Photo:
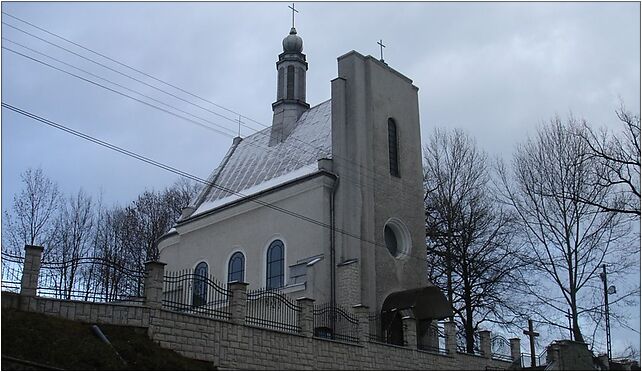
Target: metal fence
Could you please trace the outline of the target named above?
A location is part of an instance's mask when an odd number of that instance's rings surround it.
[[[547,365],[547,350],[545,350],[540,354],[535,356],[535,367],[542,367]],[[520,358],[521,365],[523,368],[527,368],[531,367],[531,354],[529,353],[521,353]]]
[[[301,308],[296,302],[276,289],[258,289],[247,292],[246,324],[282,331],[299,333],[301,331],[299,323]]]
[[[130,268],[103,258],[85,257],[59,262],[42,262],[40,271],[37,289],[37,295],[43,297],[49,297],[61,299],[100,302],[139,303],[144,301],[144,279],[145,275],[143,271]]]
[[[510,341],[500,335],[498,335],[491,338],[491,357],[494,359],[512,362]]]
[[[328,303],[314,306],[314,335],[318,337],[355,343],[359,342],[359,322],[355,315],[341,306],[332,306]]]
[[[479,333],[475,332],[473,338],[474,336],[473,349],[468,351],[466,337],[464,332],[461,329],[457,334],[456,341],[457,339],[457,351],[461,353],[471,354],[469,355],[485,356],[481,349],[480,344],[480,338]]]
[[[16,256],[2,252],[1,265],[2,283],[1,287],[2,291],[7,291],[16,293],[20,292],[22,272],[24,261],[24,257]]]
[[[229,301],[231,292],[222,284],[211,275],[204,275],[188,269],[179,271],[165,273],[163,283],[163,297],[162,306],[170,310],[193,314],[197,314],[220,319],[230,319]]]
[[[371,313],[369,316],[369,340],[373,342],[378,342],[392,344],[400,346],[407,346],[403,336],[403,328],[400,317],[396,317],[392,314],[382,317],[381,313]]]
[[[423,350],[446,355],[448,352],[446,346],[446,342],[445,333],[443,327],[443,323],[430,322],[426,328],[422,327],[421,331],[426,333],[419,337],[417,346],[419,350]]]

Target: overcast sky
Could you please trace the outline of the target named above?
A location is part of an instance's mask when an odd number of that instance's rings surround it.
[[[384,39],[386,63],[412,79],[419,90],[422,135],[425,140],[435,127],[460,127],[469,132],[488,153],[509,158],[516,143],[554,115],[581,117],[598,126],[616,126],[615,110],[621,101],[632,111],[640,113],[640,3],[625,3],[298,3],[297,28],[310,66],[307,75],[308,102],[313,106],[330,98],[330,82],[337,74],[336,58],[351,50],[379,57],[378,39]],[[276,95],[276,61],[292,18],[286,3],[2,3],[2,10],[204,98],[269,126],[272,116],[271,105]],[[63,41],[3,14],[2,45],[159,106],[154,102],[18,46],[11,40],[191,113],[227,135],[207,129],[23,57],[3,48],[2,52],[2,101],[204,178],[217,166],[237,131],[237,124],[216,114],[235,119],[235,115]],[[20,189],[19,174],[29,167],[40,167],[68,194],[81,188],[93,195],[102,192],[106,203],[126,204],[146,188],[161,188],[177,180],[177,176],[84,141],[3,109],[2,114],[2,209],[9,209],[12,195]],[[61,45],[205,108],[199,108],[73,55],[8,26],[8,24]],[[613,345],[639,344],[639,333],[618,330]],[[631,325],[640,330],[639,308]],[[261,125],[245,121],[258,130]]]

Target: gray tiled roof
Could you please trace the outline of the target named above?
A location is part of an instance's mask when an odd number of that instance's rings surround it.
[[[215,205],[217,200],[234,195],[229,190],[247,195],[252,193],[243,193],[243,190],[256,189],[260,185],[278,177],[287,179],[286,175],[300,169],[305,166],[316,165],[318,158],[331,158],[332,147],[331,142],[331,99],[305,111],[297,122],[295,129],[284,141],[272,146],[268,146],[271,128],[266,128],[243,139],[236,147],[232,147],[217,169],[211,175],[209,181],[221,187],[205,187],[196,199],[193,206],[198,208],[197,214],[205,212],[208,205]]]

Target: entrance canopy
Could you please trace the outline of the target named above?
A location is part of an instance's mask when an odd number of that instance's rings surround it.
[[[452,310],[446,298],[439,288],[435,286],[424,287],[396,292],[389,295],[384,302],[382,308],[382,312],[386,312],[396,310],[403,310],[408,309],[412,310],[417,320],[426,320],[431,319],[438,320],[446,318],[452,314]]]

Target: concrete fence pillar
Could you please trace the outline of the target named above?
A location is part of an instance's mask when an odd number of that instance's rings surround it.
[[[23,264],[23,268],[21,282],[20,294],[24,296],[36,296],[36,292],[38,284],[40,270],[42,258],[42,254],[44,249],[42,246],[25,245],[25,259]]]
[[[369,315],[370,315],[368,306],[367,306],[361,304],[353,306],[355,316],[358,322],[359,338],[359,342],[365,343],[369,341],[370,337],[370,320]]]
[[[511,338],[510,340],[509,338],[510,346],[511,359],[513,362],[520,359],[521,357],[521,349],[520,338]]]
[[[314,299],[304,297],[296,299],[297,305],[300,306],[301,310],[298,321],[298,325],[300,329],[301,334],[306,337],[313,337],[314,333]]]
[[[403,311],[407,314],[403,314],[402,317],[403,337],[405,346],[416,349],[418,344],[417,341],[417,323],[415,318],[411,311]]]
[[[158,261],[149,261],[145,263],[145,270],[144,293],[145,298],[144,301],[145,305],[154,309],[159,309],[162,307],[163,295],[164,269],[166,264]]]
[[[229,306],[230,308],[230,321],[236,324],[244,325],[245,321],[247,305],[247,289],[248,283],[242,282],[237,282],[228,283],[228,288],[230,292]]]
[[[447,353],[454,356],[457,350],[456,335],[456,326],[455,322],[451,321],[445,321],[444,324],[445,339],[446,345],[446,349]]]
[[[491,332],[486,330],[485,331],[481,331],[479,332],[480,338],[480,350],[482,354],[485,358],[491,358],[492,356],[491,336]]]

